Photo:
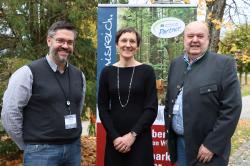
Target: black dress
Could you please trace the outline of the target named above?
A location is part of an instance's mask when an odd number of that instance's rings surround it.
[[[99,82],[98,101],[99,116],[107,133],[106,139],[105,158],[105,166],[154,166],[153,155],[153,147],[152,142],[151,127],[157,115],[158,103],[157,104],[156,80],[153,68],[147,64],[143,64],[135,67],[131,88],[131,92],[127,106],[123,108],[120,103],[118,95],[117,74],[118,67],[112,66],[106,66],[102,71]],[[120,95],[122,104],[126,103],[128,96],[129,88],[133,67],[120,67],[119,69]],[[121,153],[116,150],[113,145],[113,140],[118,137],[128,133],[129,131],[134,131],[138,134],[134,143],[128,153]]]

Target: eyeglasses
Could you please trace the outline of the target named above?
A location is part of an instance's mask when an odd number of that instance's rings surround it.
[[[68,46],[73,46],[74,45],[74,41],[72,40],[67,40],[60,38],[56,38],[52,37],[56,42],[57,44],[64,45],[66,42]]]

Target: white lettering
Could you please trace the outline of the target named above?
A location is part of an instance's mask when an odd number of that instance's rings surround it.
[[[161,140],[160,143],[161,141],[161,146],[165,146],[166,144],[166,140]]]
[[[159,161],[170,161],[170,157],[167,151],[165,154],[153,154],[154,158],[154,160]]]
[[[154,164],[154,166],[162,166],[162,164]]]
[[[102,22],[104,25],[105,29],[106,33],[105,31],[104,42],[105,40],[104,45],[106,49],[104,52],[105,59],[106,63],[105,64],[106,66],[110,64],[111,64],[111,55],[112,49],[111,45],[112,35],[111,33],[112,29],[112,23],[113,15],[110,15],[110,18],[107,19],[107,21]]]
[[[158,132],[153,129],[152,130],[152,137],[155,138],[165,138],[165,132]]]
[[[153,141],[152,145],[153,143],[153,146],[159,146],[159,142],[157,141]]]

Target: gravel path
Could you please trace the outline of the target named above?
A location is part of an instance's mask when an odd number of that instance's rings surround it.
[[[242,108],[241,117],[239,118],[244,119],[249,119],[250,121],[250,95],[248,96],[242,97]]]

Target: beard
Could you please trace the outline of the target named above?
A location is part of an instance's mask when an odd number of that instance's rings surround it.
[[[68,61],[69,56],[72,54],[72,50],[63,48],[61,47],[57,47],[59,48],[50,48],[49,53],[53,58],[55,61],[57,65],[57,63],[62,64],[66,64]],[[63,51],[69,54],[68,55],[67,57],[60,56],[58,53],[60,51]]]

